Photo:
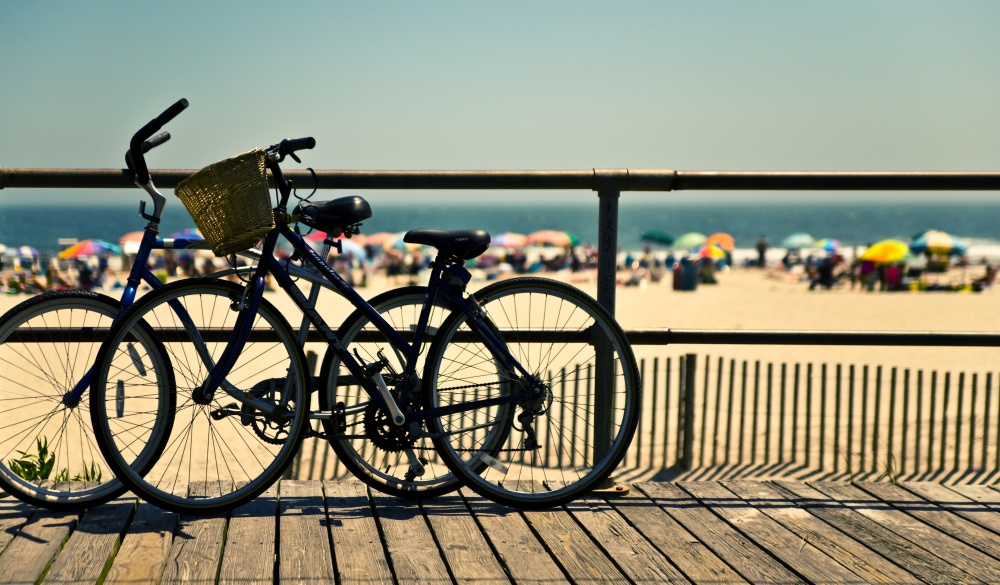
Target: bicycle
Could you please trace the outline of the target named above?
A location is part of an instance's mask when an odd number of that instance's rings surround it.
[[[245,286],[201,279],[177,281],[141,298],[115,324],[98,353],[90,396],[92,421],[99,448],[118,477],[138,495],[162,508],[186,514],[211,514],[242,505],[274,483],[293,458],[311,420],[320,419],[334,442],[349,437],[348,417],[360,416],[367,436],[383,450],[408,458],[417,478],[422,462],[415,451],[428,443],[458,480],[489,499],[520,508],[540,508],[566,503],[602,483],[621,461],[635,431],[641,403],[638,370],[626,336],[610,315],[590,297],[568,284],[537,278],[514,278],[465,294],[472,275],[463,265],[486,250],[491,240],[485,231],[411,230],[403,240],[437,249],[411,341],[389,323],[296,234],[299,224],[337,236],[357,234],[371,210],[361,197],[287,210],[291,190],[279,163],[316,144],[312,138],[283,141],[206,167],[189,188],[176,190],[218,255],[225,251],[228,233],[252,229],[263,241],[259,263]],[[319,273],[354,306],[364,334],[348,346],[305,301],[304,295],[272,252],[279,236],[291,243],[295,257]],[[311,400],[304,357],[287,321],[262,294],[268,273],[302,311],[332,351],[317,409]],[[279,193],[273,208],[267,190],[244,177],[233,181],[221,169],[254,165],[268,168]],[[151,326],[170,358],[169,365],[128,349],[144,324]],[[150,470],[132,464],[147,445],[163,443],[163,454]],[[271,215],[256,225],[249,212],[216,205],[257,205],[266,200]],[[197,336],[177,323],[172,305],[184,306],[196,326]],[[363,398],[347,404],[337,393],[345,383],[360,386]],[[431,308],[444,305],[451,311],[438,328],[427,327]],[[208,345],[210,360],[197,355],[191,337],[219,340]],[[147,392],[169,378],[175,393]],[[213,202],[189,201],[202,191],[212,193]],[[422,375],[416,370],[424,346],[429,344]],[[214,233],[205,228],[215,223],[224,226]]]
[[[0,489],[27,503],[58,510],[76,511],[120,497],[126,488],[105,465],[95,444],[84,394],[91,384],[91,366],[98,347],[116,318],[133,303],[142,284],[156,290],[164,285],[148,266],[152,250],[207,250],[204,239],[159,237],[159,223],[167,201],[150,180],[144,154],[170,140],[169,132],[156,133],[187,107],[187,101],[181,99],[137,132],[131,139],[125,162],[136,181],[152,198],[152,213],[146,213],[146,201],[140,202],[139,215],[148,222],[119,300],[97,292],[68,290],[41,294],[16,305],[0,317],[0,359],[4,372],[0,376],[0,399],[4,402],[8,422],[0,427]],[[365,458],[380,461],[378,450],[356,442],[334,446],[345,461],[361,461],[347,468],[357,475],[375,475],[369,484],[397,495],[438,495],[455,485],[449,474],[429,475],[414,483],[372,467]],[[414,296],[391,291],[372,299],[372,304],[403,327],[414,320],[406,313],[406,304],[417,302]],[[313,273],[289,264],[292,274],[313,284],[309,302],[315,307],[320,289],[327,282]],[[209,278],[225,278],[251,269],[234,267],[213,273]],[[252,262],[260,255],[245,249],[238,254]],[[304,344],[308,326],[306,321],[296,338]],[[156,343],[148,333],[140,341],[154,348]],[[321,253],[326,257],[332,244],[325,243]],[[352,337],[350,330],[343,330],[342,336]],[[346,325],[358,320],[347,318]]]

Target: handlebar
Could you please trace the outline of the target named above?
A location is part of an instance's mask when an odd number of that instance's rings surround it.
[[[149,172],[143,156],[144,153],[169,139],[169,134],[165,133],[155,136],[152,136],[167,123],[188,107],[188,100],[180,99],[155,118],[142,127],[131,139],[129,151],[126,157],[126,163],[131,157],[129,168],[134,171],[136,184],[145,185],[149,183]]]
[[[289,156],[298,163],[302,162],[293,152],[305,149],[313,149],[317,143],[313,137],[306,137],[294,139],[284,139],[278,144],[271,146],[268,150],[276,154],[277,162],[282,162],[285,156]]]

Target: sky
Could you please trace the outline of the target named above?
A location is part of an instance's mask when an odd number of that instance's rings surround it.
[[[191,106],[167,127],[174,139],[148,157],[152,168],[194,168],[285,137],[315,136],[318,146],[303,159],[315,169],[576,169],[609,168],[705,170],[1000,170],[1000,2],[959,0],[586,1],[286,1],[5,1],[0,6],[0,167],[120,167],[128,139],[136,129],[182,96]],[[59,192],[0,190],[0,198],[29,196],[40,204],[60,199]],[[123,198],[123,191],[86,194],[98,200]],[[660,201],[664,194],[630,195]],[[690,191],[670,196],[705,197]]]

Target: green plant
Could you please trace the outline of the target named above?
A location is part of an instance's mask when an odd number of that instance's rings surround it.
[[[48,479],[52,472],[55,462],[55,454],[48,451],[48,441],[46,437],[36,438],[37,455],[26,451],[18,451],[20,458],[8,460],[8,467],[18,476],[29,481],[40,481]]]
[[[37,454],[18,450],[19,458],[8,460],[8,467],[18,476],[28,481],[37,482],[50,479],[55,465],[55,454],[49,452],[47,437],[41,437],[36,439]],[[100,481],[102,477],[102,470],[94,461],[88,465],[84,463],[83,472],[70,478],[68,468],[63,468],[52,477],[53,481]]]
[[[894,456],[890,453],[884,464],[882,474],[876,478],[876,481],[880,481],[883,479],[887,479],[892,485],[898,485],[898,473],[895,462]]]

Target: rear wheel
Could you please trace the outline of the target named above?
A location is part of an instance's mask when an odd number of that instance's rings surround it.
[[[120,311],[120,303],[106,296],[91,292],[71,290],[43,294],[17,305],[0,318],[0,470],[0,486],[9,494],[37,506],[60,510],[78,510],[104,503],[124,493],[125,487],[106,464],[95,441],[86,393],[90,384],[91,368],[99,347]],[[154,372],[166,372],[170,370],[165,352],[146,327],[140,325],[130,343],[137,352],[148,356]],[[171,393],[171,380],[152,380],[154,392]],[[150,444],[150,449],[138,456],[137,461],[151,462],[161,445]],[[166,417],[173,413],[161,411],[155,416]],[[162,417],[158,424],[169,424]]]
[[[525,372],[489,348],[471,327],[465,311],[455,311],[442,325],[428,354],[423,385],[430,394],[431,408],[450,408],[454,411],[428,420],[440,455],[451,470],[479,494],[503,504],[521,508],[539,508],[563,504],[587,492],[609,477],[624,456],[636,429],[641,401],[638,373],[631,347],[619,326],[595,300],[573,286],[547,279],[515,278],[492,284],[471,295],[482,309],[488,329],[503,340],[507,350]],[[476,409],[461,409],[463,404],[484,400],[494,401]]]

